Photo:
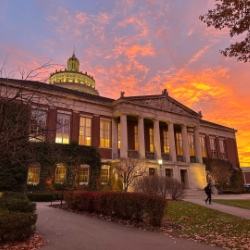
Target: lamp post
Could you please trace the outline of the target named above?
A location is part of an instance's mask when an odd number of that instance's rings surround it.
[[[158,159],[158,163],[160,167],[160,175],[162,178],[162,166],[163,160],[162,159]]]

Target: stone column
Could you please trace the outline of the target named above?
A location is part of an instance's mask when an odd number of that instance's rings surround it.
[[[122,114],[120,118],[121,126],[121,135],[120,152],[120,158],[127,158],[128,156],[128,139],[127,122],[127,116],[126,114]]]
[[[118,157],[118,125],[117,120],[118,119],[114,118],[112,120],[112,159],[117,159]]]
[[[160,137],[159,120],[154,120],[153,130],[154,140],[154,148],[155,158],[156,160],[161,159],[161,148]]]
[[[181,128],[182,138],[183,150],[183,154],[185,158],[186,162],[190,162],[189,146],[187,132],[187,126],[183,124]]]
[[[177,161],[176,156],[176,151],[175,140],[174,129],[174,125],[173,123],[169,123],[168,126],[169,139],[170,153],[171,159],[174,163],[175,162]]]
[[[144,128],[144,118],[142,117],[138,117],[138,154],[140,159],[145,159],[145,145]]]
[[[199,133],[199,128],[197,125],[194,129],[194,135],[195,149],[195,153],[197,160],[198,158],[198,163],[201,163],[202,165],[203,161],[202,158],[201,147]]]

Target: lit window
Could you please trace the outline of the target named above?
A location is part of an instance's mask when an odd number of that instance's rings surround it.
[[[188,137],[189,151],[190,156],[195,156],[195,149],[194,138],[194,134],[192,133],[188,133]]]
[[[84,185],[88,184],[89,180],[89,165],[83,164],[85,165],[81,165],[80,167],[79,174],[79,183],[80,185]]]
[[[207,153],[206,149],[205,138],[204,136],[200,136],[200,141],[201,149],[202,157],[207,157]]]
[[[101,166],[101,182],[102,184],[106,184],[109,180],[109,169],[110,167],[106,165],[102,165],[104,166]]]
[[[217,155],[216,149],[215,138],[214,137],[210,137],[210,143],[211,153],[212,157],[216,157]]]
[[[84,117],[80,117],[80,121],[79,136],[79,145],[85,145],[90,146],[91,144],[91,118]]]
[[[226,157],[225,143],[226,142],[222,139],[219,140],[220,151],[223,159],[227,158]]]
[[[183,155],[183,151],[182,140],[182,134],[179,132],[178,132],[175,134],[176,138],[176,147],[177,155]]]
[[[169,154],[170,152],[169,141],[168,132],[167,130],[163,130],[163,149],[164,153]]]
[[[153,132],[153,128],[149,128],[149,140],[150,152],[154,152],[154,139]]]
[[[31,112],[30,132],[29,136],[29,140],[37,142],[38,141],[44,141],[45,139],[46,126],[47,114],[46,110],[33,109]]]
[[[66,114],[58,113],[57,118],[57,124],[56,139],[56,143],[69,144],[70,136],[70,124],[71,116],[68,114]]]
[[[134,128],[134,136],[135,150],[138,150],[138,126],[135,125]]]
[[[36,166],[30,166],[28,169],[28,171],[27,184],[32,185],[38,185],[39,183],[40,171],[40,167]]]
[[[107,148],[111,147],[110,146],[110,121],[106,120],[100,120],[100,147]]]
[[[55,183],[58,184],[62,184],[66,182],[66,167],[62,164],[58,164],[55,171]]]
[[[121,131],[120,127],[121,129],[121,124],[120,123],[116,124],[118,125],[117,129],[118,129],[117,133],[119,134],[117,134],[118,140],[118,145],[117,143],[118,149],[120,149],[121,139]]]

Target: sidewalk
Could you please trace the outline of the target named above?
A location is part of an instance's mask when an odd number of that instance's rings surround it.
[[[249,200],[249,204],[250,202],[250,194],[241,194],[237,195],[213,195],[212,198],[212,204],[206,204],[205,201],[206,195],[204,195],[204,199],[196,198],[189,199],[185,199],[185,201],[187,201],[203,206],[220,211],[226,213],[240,217],[245,219],[249,219],[250,221],[250,210],[236,207],[224,205],[213,202],[213,199],[226,199],[235,200],[239,199],[240,200],[244,199],[245,200]]]

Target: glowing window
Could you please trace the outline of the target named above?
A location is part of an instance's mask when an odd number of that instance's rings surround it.
[[[138,150],[138,126],[135,125],[134,128],[134,136],[135,150]]]
[[[69,144],[70,138],[70,124],[71,116],[68,114],[66,114],[58,113],[57,118],[57,122],[56,139],[56,143]]]
[[[177,155],[183,155],[183,151],[182,138],[182,134],[179,132],[178,131],[175,135],[176,139],[176,147]]]
[[[106,184],[109,180],[109,169],[110,167],[106,165],[102,165],[104,166],[101,166],[101,182],[102,184]]]
[[[201,149],[202,157],[207,157],[207,153],[205,141],[205,137],[204,136],[200,136],[200,141]]]
[[[118,125],[117,129],[118,129],[117,133],[119,134],[117,134],[118,140],[118,145],[117,143],[118,149],[120,149],[121,139],[121,124],[120,123],[116,124]]]
[[[62,164],[58,164],[55,171],[55,183],[58,184],[62,184],[66,182],[66,167]]]
[[[169,139],[168,132],[167,130],[163,130],[163,152],[169,154],[170,152]]]
[[[194,134],[192,133],[188,133],[188,137],[189,151],[190,156],[195,156],[195,149],[194,138]]]
[[[110,121],[106,120],[100,120],[100,147],[107,148],[111,147],[110,146]]]
[[[89,181],[89,165],[83,164],[85,165],[81,165],[80,167],[79,174],[79,185],[87,185]]]
[[[28,169],[28,171],[27,184],[32,185],[38,185],[39,183],[40,171],[40,167],[38,166],[30,166]]]
[[[91,144],[91,118],[84,117],[80,117],[80,121],[79,134],[79,145],[85,145],[90,146]]]
[[[154,152],[154,141],[153,128],[149,128],[149,140],[150,152]]]

